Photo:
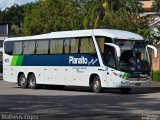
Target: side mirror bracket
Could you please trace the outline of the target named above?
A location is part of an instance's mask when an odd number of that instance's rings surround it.
[[[147,47],[152,49],[153,51],[154,49],[154,56],[156,59],[158,55],[158,51],[157,48],[151,45],[147,45]]]
[[[122,57],[121,56],[121,51],[119,46],[115,44],[111,43],[106,43],[104,44],[112,47],[115,48],[117,55],[118,58]]]

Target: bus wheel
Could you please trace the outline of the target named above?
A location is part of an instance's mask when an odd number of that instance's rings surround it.
[[[24,89],[28,87],[28,84],[27,79],[26,79],[24,74],[22,74],[19,76],[18,83],[19,81],[19,86]]]
[[[100,79],[97,75],[96,77],[94,77],[92,84],[92,88],[93,92],[98,93],[102,92],[102,89]]]
[[[31,88],[32,89],[36,89],[37,88],[36,79],[35,75],[33,74],[31,74],[28,79],[30,89]]]
[[[120,89],[123,94],[128,94],[131,90],[131,88],[122,88]]]

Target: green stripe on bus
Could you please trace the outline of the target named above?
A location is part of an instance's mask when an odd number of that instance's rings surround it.
[[[18,56],[13,56],[11,64],[11,66],[16,66],[17,60],[18,60]]]
[[[24,56],[18,56],[18,60],[17,61],[16,66],[21,66],[23,61]]]
[[[11,66],[21,66],[23,61],[24,56],[13,56],[11,64]]]

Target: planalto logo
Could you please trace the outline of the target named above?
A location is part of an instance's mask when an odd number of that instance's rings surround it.
[[[76,58],[73,56],[69,56],[69,64],[75,64],[88,65],[93,65],[99,60],[97,59],[92,59],[89,61],[88,59],[83,56],[79,57],[81,58]]]

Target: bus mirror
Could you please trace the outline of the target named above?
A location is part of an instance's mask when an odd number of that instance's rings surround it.
[[[154,51],[154,55],[156,59],[158,55],[158,53],[157,48],[151,45],[147,45],[147,47],[153,49]]]
[[[121,51],[119,47],[119,46],[116,45],[112,43],[106,43],[104,44],[115,48],[117,55],[118,58],[122,57],[121,56]]]

